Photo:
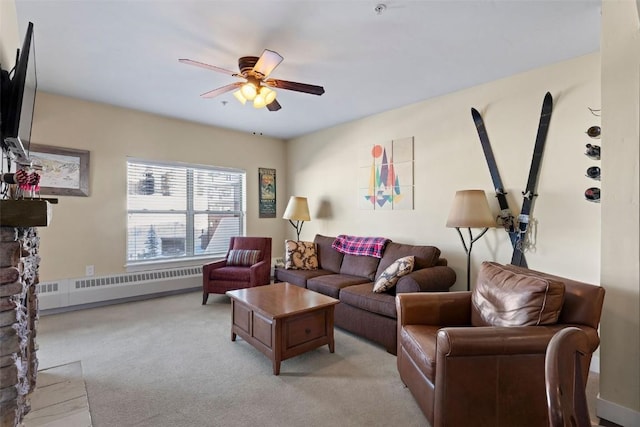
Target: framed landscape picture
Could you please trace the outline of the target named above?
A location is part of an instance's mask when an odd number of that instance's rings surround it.
[[[77,196],[89,196],[89,165],[90,155],[89,151],[36,144],[30,144],[30,158],[34,166],[39,166],[43,169],[37,172],[41,175],[40,186],[40,193],[44,195]]]

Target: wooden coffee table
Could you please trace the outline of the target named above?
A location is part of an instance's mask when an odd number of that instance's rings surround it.
[[[231,298],[232,312],[231,340],[235,342],[237,334],[272,360],[274,375],[279,375],[281,361],[298,355],[327,344],[331,353],[334,353],[334,307],[339,301],[333,298],[287,283],[283,282],[274,284],[225,292]]]

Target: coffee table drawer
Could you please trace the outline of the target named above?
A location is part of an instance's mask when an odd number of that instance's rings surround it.
[[[286,341],[285,347],[288,349],[314,340],[320,338],[327,336],[327,315],[326,310],[321,310],[286,320],[284,326],[284,334]]]

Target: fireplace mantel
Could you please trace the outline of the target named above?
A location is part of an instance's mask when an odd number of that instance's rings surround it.
[[[57,203],[57,199],[4,199],[0,201],[0,226],[23,227],[39,227],[48,226],[50,222],[52,212],[51,203]]]

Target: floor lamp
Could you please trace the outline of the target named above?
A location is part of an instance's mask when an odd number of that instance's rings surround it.
[[[456,229],[461,239],[467,258],[467,290],[470,291],[470,268],[471,252],[473,244],[485,234],[489,228],[496,226],[496,222],[488,204],[484,190],[461,190],[456,192],[446,225],[448,227]],[[466,243],[460,228],[467,228],[469,236],[469,244]],[[471,228],[484,228],[478,235],[474,237]]]
[[[308,205],[306,197],[291,196],[282,219],[288,219],[289,221],[296,231],[298,242],[300,239],[300,234],[304,221],[310,221],[310,217]],[[296,223],[292,222],[296,220]]]

